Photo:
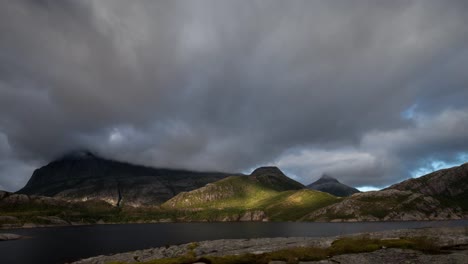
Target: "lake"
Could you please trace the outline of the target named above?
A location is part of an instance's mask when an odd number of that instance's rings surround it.
[[[28,229],[4,230],[0,232],[20,234],[31,238],[21,240],[0,242],[0,263],[19,264],[64,263],[98,255],[116,253],[166,245],[186,243],[196,241],[233,238],[286,237],[298,237],[303,236],[314,237],[325,236],[408,228],[468,226],[468,220],[455,220],[457,221],[389,222],[345,223],[300,223],[296,222],[276,223],[241,222],[237,223],[174,223],[101,225],[40,228]]]

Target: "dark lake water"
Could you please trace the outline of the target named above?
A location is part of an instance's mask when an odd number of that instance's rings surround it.
[[[303,236],[314,237],[387,230],[407,228],[438,227],[468,226],[468,220],[459,220],[455,221],[409,222],[337,223],[298,223],[294,222],[280,223],[171,223],[149,224],[105,225],[63,227],[8,230],[0,231],[7,233],[14,233],[31,237],[21,240],[0,242],[0,263],[11,264],[46,264],[63,263],[98,255],[115,253],[168,245],[186,243],[196,241],[230,238],[286,237]]]

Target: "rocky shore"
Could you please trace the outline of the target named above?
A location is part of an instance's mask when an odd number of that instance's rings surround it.
[[[331,246],[333,242],[340,238],[365,236],[374,239],[391,239],[419,237],[424,237],[433,240],[436,246],[448,249],[441,254],[432,255],[409,249],[386,248],[366,253],[337,255],[319,262],[302,262],[306,263],[406,263],[405,261],[412,263],[465,263],[468,258],[468,227],[458,227],[454,228],[427,228],[398,230],[341,236],[316,238],[303,237],[279,238],[237,239],[228,239],[208,241],[141,250],[106,256],[98,256],[74,262],[74,264],[102,264],[110,262],[136,263],[165,258],[179,257],[191,253],[198,257],[205,256],[217,256],[238,255],[247,253],[258,254],[291,248],[306,247],[326,248]],[[285,262],[271,262],[276,264],[287,263]]]
[[[23,237],[21,236],[16,234],[4,233],[0,233],[0,241],[4,241],[13,240],[21,239]]]

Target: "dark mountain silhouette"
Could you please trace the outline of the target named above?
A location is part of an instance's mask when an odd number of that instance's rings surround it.
[[[328,175],[324,174],[320,179],[307,186],[307,188],[324,192],[332,194],[332,195],[344,197],[352,195],[352,194],[360,192],[360,191],[355,188],[346,185],[341,183],[336,179]]]
[[[249,177],[260,183],[269,187],[277,191],[293,190],[297,190],[305,188],[305,186],[298,182],[286,176],[279,168],[275,167],[260,167],[253,171]]]
[[[16,193],[22,194],[55,197],[71,200],[84,201],[92,199],[104,200],[114,205],[128,204],[133,205],[157,205],[184,191],[188,191],[199,188],[207,184],[234,174],[211,172],[197,172],[185,170],[165,169],[142,166],[102,158],[88,151],[78,151],[69,153],[45,166],[35,170],[25,187]]]

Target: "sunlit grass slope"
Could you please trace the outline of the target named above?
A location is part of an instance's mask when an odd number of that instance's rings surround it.
[[[169,208],[173,209],[184,208],[194,208],[214,209],[235,208],[248,209],[257,208],[262,200],[273,197],[278,194],[278,192],[268,187],[245,176],[232,176],[214,183],[209,184],[199,189],[189,192],[181,193],[168,201],[161,206],[164,208]]]
[[[280,221],[298,220],[311,212],[342,200],[342,198],[339,198],[327,193],[306,189],[296,191],[288,191],[282,192],[270,198],[261,201],[262,206],[271,220]]]
[[[192,217],[193,220],[202,219],[199,215],[205,215],[209,214],[209,219],[226,216],[230,213],[240,213],[255,210],[260,210],[266,213],[269,219],[275,221],[289,221],[298,220],[302,217],[315,210],[339,201],[341,199],[326,193],[317,191],[304,189],[296,190],[278,191],[282,187],[277,185],[273,186],[266,181],[259,181],[250,176],[232,176],[193,191],[179,194],[162,205],[162,209],[191,212],[184,217]]]

